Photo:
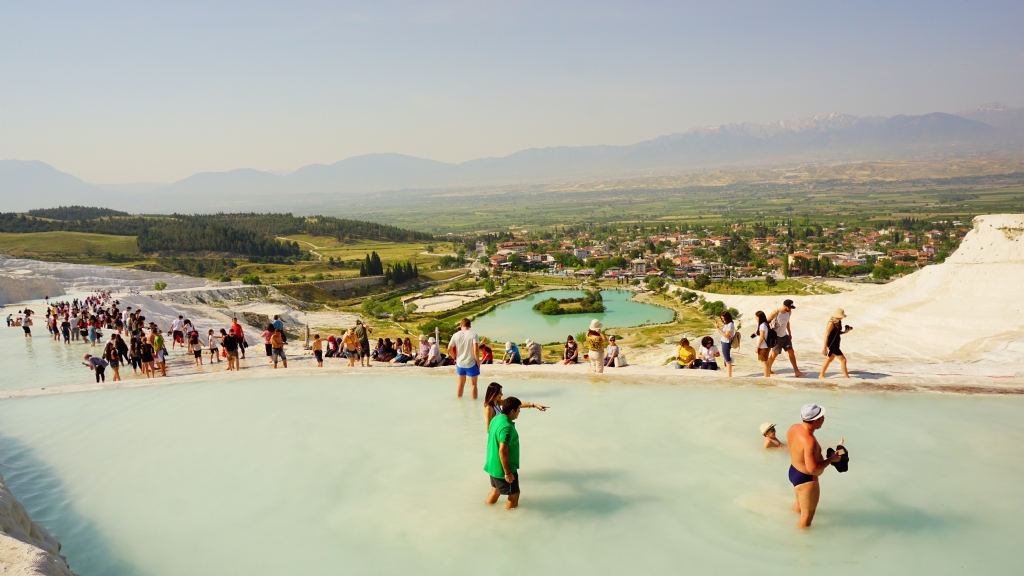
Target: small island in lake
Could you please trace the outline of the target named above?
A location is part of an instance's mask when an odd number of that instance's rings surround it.
[[[553,315],[572,314],[593,313],[604,312],[605,309],[600,291],[595,290],[593,291],[586,291],[586,296],[579,298],[569,298],[557,299],[552,297],[539,302],[534,305],[533,309],[544,315]]]

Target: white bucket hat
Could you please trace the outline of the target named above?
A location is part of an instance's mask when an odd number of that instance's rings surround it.
[[[801,407],[801,419],[805,422],[811,422],[817,420],[825,415],[825,409],[815,404],[809,404]]]
[[[590,324],[590,330],[596,330],[594,331],[601,330],[603,327],[603,323],[601,322],[597,319],[593,319]]]

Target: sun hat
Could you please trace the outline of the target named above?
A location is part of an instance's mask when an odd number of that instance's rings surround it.
[[[825,415],[825,409],[816,404],[809,404],[803,406],[801,409],[801,419],[805,422],[811,422],[817,420]]]
[[[532,339],[526,337],[525,342],[528,346],[532,344],[533,343]]]
[[[764,436],[770,430],[775,428],[775,424],[770,422],[765,422],[760,425],[760,433]]]
[[[842,308],[838,308],[834,310],[832,314],[832,318],[837,318],[842,319],[846,318],[846,316],[845,312]]]
[[[795,309],[795,305],[792,299],[787,299],[783,301],[783,306],[784,306],[791,309]]]
[[[603,323],[601,322],[597,319],[593,319],[590,324],[590,330],[601,330],[603,327]]]
[[[435,338],[431,336],[427,341],[432,344],[436,342]]]

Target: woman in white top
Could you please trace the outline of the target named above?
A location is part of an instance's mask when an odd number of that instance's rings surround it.
[[[728,378],[732,376],[733,360],[731,354],[731,343],[736,333],[735,325],[730,311],[723,311],[719,318],[721,322],[715,321],[716,329],[720,335],[720,339],[723,359],[727,369]]]
[[[720,352],[714,344],[714,339],[710,336],[705,336],[701,341],[701,345],[698,351],[698,357],[702,360],[701,369],[710,370],[718,370],[716,358],[720,356]]]
[[[756,348],[758,357],[764,372],[764,377],[770,377],[771,371],[768,361],[770,350],[767,344],[768,335],[770,328],[764,311],[757,311],[755,315],[758,321],[758,327],[755,333],[751,334],[751,338],[757,338]]]

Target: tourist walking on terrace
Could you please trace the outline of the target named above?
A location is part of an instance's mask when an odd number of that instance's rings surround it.
[[[801,514],[797,527],[807,528],[811,525],[820,496],[820,488],[818,478],[832,462],[838,462],[842,457],[839,450],[829,459],[822,458],[822,450],[813,433],[824,425],[825,409],[815,404],[809,404],[801,408],[801,423],[793,424],[787,433],[791,463],[789,471],[789,478],[794,487],[796,499],[793,510]],[[844,440],[840,439],[840,445],[844,444]]]
[[[284,350],[285,340],[284,342],[283,330],[274,330],[270,340],[272,352],[273,367],[276,369],[279,361],[283,363],[283,368],[287,368],[287,359]]]
[[[484,410],[485,422],[485,431],[489,431],[490,423],[495,416],[502,413],[504,399],[502,386],[496,382],[491,382],[488,387],[485,394]],[[522,402],[520,408],[534,408],[544,412],[550,407],[528,402]]]
[[[505,508],[511,510],[517,507],[520,497],[520,491],[518,470],[520,465],[520,453],[519,436],[514,423],[520,414],[521,402],[515,397],[505,398],[502,404],[502,413],[494,417],[489,424],[487,454],[484,469],[490,476],[491,489],[485,501],[489,505],[495,504],[501,495],[506,495],[508,499]]]
[[[732,345],[737,333],[735,324],[730,311],[724,311],[715,322],[716,329],[720,336],[720,341],[723,360],[727,370],[727,377],[732,377],[733,360],[731,353]]]
[[[690,344],[689,340],[685,337],[680,339],[677,348],[677,357],[673,367],[676,369],[699,369],[701,366],[701,362],[697,357],[697,352]]]
[[[218,339],[212,328],[208,332],[208,346],[210,353],[210,362],[211,366],[215,362],[219,363],[220,359],[218,343]]]
[[[240,359],[245,359],[245,349],[249,346],[245,339],[243,328],[239,323],[237,318],[232,318],[232,324],[230,328],[231,333],[236,337],[238,344],[238,348],[240,356]],[[238,367],[238,363],[236,359],[236,370]]]
[[[452,336],[449,343],[449,348],[454,347],[456,351],[456,370],[458,378],[457,397],[462,398],[467,376],[470,382],[472,400],[478,398],[478,380],[480,369],[478,361],[479,351],[479,339],[477,334],[471,330],[471,322],[469,318],[462,318],[460,322],[461,329]]]
[[[354,329],[354,336],[358,339],[360,346],[360,362],[361,366],[372,367],[370,352],[369,336],[374,330],[363,324],[361,320],[356,320],[356,325]]]
[[[589,372],[603,373],[604,367],[604,353],[608,340],[602,333],[603,324],[598,319],[593,319],[590,324],[586,339],[588,350],[588,360],[590,364]]]
[[[842,335],[848,333],[853,329],[849,326],[843,327],[842,320],[847,318],[843,309],[836,309],[827,324],[824,343],[823,354],[827,357],[822,367],[819,378],[825,378],[827,368],[835,358],[839,358],[844,377],[849,378],[849,374],[847,370],[847,360],[840,347]]]
[[[758,324],[757,331],[753,334],[751,334],[751,338],[757,338],[755,347],[757,351],[757,356],[763,370],[764,377],[768,378],[771,374],[769,360],[770,348],[769,343],[772,333],[766,316],[764,312],[759,310],[755,314]]]
[[[320,334],[315,334],[314,338],[311,345],[318,367],[323,367],[323,342],[321,339]]]
[[[786,299],[783,303],[782,307],[772,312],[767,318],[772,328],[776,334],[777,340],[775,345],[769,358],[769,370],[773,365],[775,360],[783,351],[787,352],[796,377],[801,377],[807,374],[799,370],[794,350],[792,344],[792,332],[790,324],[791,313],[795,310],[795,305],[791,299]]]

